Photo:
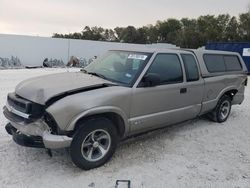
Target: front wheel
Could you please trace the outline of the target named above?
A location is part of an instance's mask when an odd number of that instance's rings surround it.
[[[115,151],[118,142],[117,131],[115,127],[111,121],[105,118],[95,118],[97,119],[90,120],[84,123],[74,137],[71,144],[70,151],[71,157],[74,164],[82,169],[87,170],[101,166],[107,162],[111,158]]]
[[[225,96],[222,96],[218,102],[216,107],[209,115],[210,119],[214,120],[213,121],[221,123],[226,121],[230,114],[231,108],[231,98],[227,95],[223,95]]]

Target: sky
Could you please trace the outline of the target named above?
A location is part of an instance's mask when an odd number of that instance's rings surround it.
[[[130,25],[137,27],[149,24],[155,24],[157,20],[165,20],[169,18],[175,18],[179,19],[184,17],[191,18],[196,18],[201,15],[213,14],[214,15],[228,13],[235,16],[247,11],[250,4],[250,0],[165,0],[85,0],[0,0],[0,33],[9,34],[40,36],[52,36],[53,33],[59,33],[80,32],[86,25],[91,26],[100,26],[106,28],[124,27]]]

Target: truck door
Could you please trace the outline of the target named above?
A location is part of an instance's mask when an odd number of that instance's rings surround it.
[[[133,89],[130,119],[130,131],[135,133],[149,129],[152,129],[190,119],[198,115],[200,111],[203,92],[202,88],[203,86],[203,81],[200,77],[196,60],[192,54],[185,54],[181,55],[172,53],[161,53],[157,55],[144,76],[151,74],[158,75],[161,81],[155,86],[143,86],[143,84],[139,84],[136,88]],[[185,65],[189,71],[187,74],[185,70]],[[186,73],[188,76],[188,81],[185,77]],[[194,72],[190,71],[194,67]]]
[[[185,53],[181,53],[181,58],[183,62],[184,68],[185,70],[186,80],[185,84],[187,89],[186,95],[184,95],[185,101],[185,105],[190,107],[194,115],[190,117],[192,118],[196,117],[199,113],[200,113],[202,105],[202,101],[204,93],[204,84],[205,84],[204,80],[201,76],[198,63],[194,55],[192,54]]]

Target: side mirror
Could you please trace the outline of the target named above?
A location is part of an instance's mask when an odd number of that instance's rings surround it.
[[[142,87],[152,87],[160,84],[161,82],[160,76],[158,74],[150,73],[148,74],[147,74],[144,76],[140,85]]]

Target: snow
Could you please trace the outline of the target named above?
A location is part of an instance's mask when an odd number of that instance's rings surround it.
[[[2,113],[2,108],[5,104],[7,92],[14,92],[14,87],[22,80],[35,76],[68,71],[78,71],[78,69],[20,69],[16,70],[4,70],[0,71],[0,181],[0,187],[41,188],[46,187],[50,188],[69,187],[76,188],[83,187],[110,188],[114,187],[117,179],[131,179],[132,187],[139,188],[191,187],[249,187],[250,183],[250,117],[249,113],[250,109],[250,85],[246,89],[246,98],[243,105],[233,106],[231,114],[227,122],[221,124],[215,123],[203,118],[200,118],[152,132],[135,138],[131,138],[119,144],[116,152],[110,162],[100,168],[88,171],[83,171],[74,166],[71,161],[67,150],[63,149],[53,151],[53,157],[51,158],[47,155],[44,149],[39,149],[22,147],[14,143],[9,135],[5,131],[4,127],[7,122]]]

